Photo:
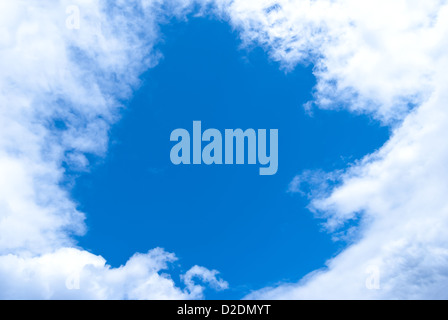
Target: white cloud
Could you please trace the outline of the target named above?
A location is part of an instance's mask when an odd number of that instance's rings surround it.
[[[437,16],[444,1],[372,1],[342,0],[338,1],[322,0],[303,0],[299,1],[283,0],[231,1],[221,0],[220,3],[229,3],[222,11],[228,16],[233,26],[242,32],[242,38],[245,43],[262,45],[269,51],[273,59],[282,63],[285,68],[292,68],[298,63],[314,62],[318,84],[316,88],[316,101],[319,106],[325,108],[339,108],[343,105],[354,112],[370,112],[383,121],[388,122],[403,118],[407,114],[410,104],[417,104],[427,99],[433,88],[433,76],[437,69],[433,63],[434,55],[442,54],[438,45],[444,34],[444,28],[437,21]]]
[[[202,296],[202,292],[203,292],[205,288],[196,284],[193,279],[197,278],[211,286],[213,288],[219,291],[224,290],[228,288],[228,284],[227,282],[217,278],[219,272],[215,270],[210,271],[206,268],[198,266],[194,266],[182,276],[184,282],[189,292],[193,295],[198,296]]]
[[[53,0],[33,1],[0,1],[0,147],[0,298],[30,298],[39,299],[62,298],[121,299],[193,299],[203,298],[204,287],[194,283],[192,276],[218,289],[222,289],[228,285],[217,277],[217,272],[196,266],[186,273],[186,289],[180,289],[169,276],[161,273],[176,257],[157,248],[145,255],[135,255],[123,266],[115,269],[108,266],[102,257],[75,248],[73,234],[82,235],[85,231],[84,214],[77,210],[67,191],[59,185],[64,177],[63,162],[79,170],[89,166],[85,153],[105,154],[108,142],[108,129],[118,118],[122,100],[127,99],[138,86],[140,73],[158,63],[159,54],[152,49],[159,36],[158,24],[173,15],[183,16],[188,10],[187,2],[150,0],[117,2],[78,0]],[[67,28],[66,20],[74,11],[65,9],[74,5],[79,8],[80,18],[79,29]],[[67,290],[66,281],[74,274],[80,278],[80,290]],[[167,4],[171,8],[162,10]]]
[[[205,288],[194,283],[191,279],[192,275],[198,276],[203,282],[219,289],[227,288],[227,283],[216,278],[217,272],[195,266],[186,273],[186,289],[180,290],[170,276],[159,272],[168,268],[167,264],[177,260],[175,256],[160,249],[155,249],[146,254],[136,254],[123,266],[116,268],[111,268],[102,257],[80,250],[72,248],[64,248],[51,253],[30,258],[13,255],[0,256],[0,279],[2,286],[0,294],[0,299],[111,299],[115,300],[124,299],[140,300],[157,299],[202,299]]]
[[[328,194],[327,179],[306,172],[295,178],[290,187],[290,191],[301,192],[304,179],[312,185],[318,180],[324,181],[312,195],[311,208],[321,217],[326,218],[326,225],[330,231],[340,231],[350,219],[361,218],[353,244],[329,262],[327,268],[314,272],[297,284],[285,284],[251,293],[247,298],[304,299],[376,299],[446,299],[448,280],[448,238],[445,231],[448,223],[448,166],[448,146],[446,142],[448,118],[447,103],[448,65],[444,57],[448,44],[446,36],[448,29],[448,7],[445,1],[284,1],[234,1],[230,9],[233,24],[241,30],[243,39],[261,44],[269,50],[273,58],[290,67],[300,62],[312,61],[316,64],[315,72],[318,82],[316,89],[316,105],[323,108],[346,108],[351,111],[367,113],[386,123],[394,125],[391,138],[380,150],[356,163],[343,174],[334,173],[328,177],[333,181],[337,178],[341,182]],[[380,290],[372,290],[365,284],[371,280],[370,270],[378,270]],[[268,14],[266,8],[278,3]]]

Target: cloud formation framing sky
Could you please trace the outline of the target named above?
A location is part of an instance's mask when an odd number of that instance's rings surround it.
[[[244,46],[260,46],[287,71],[299,64],[312,64],[317,82],[314,92],[314,100],[305,106],[311,113],[313,108],[334,109],[367,114],[391,127],[392,137],[380,150],[366,157],[343,172],[329,173],[328,177],[340,181],[333,190],[312,193],[310,209],[326,221],[329,232],[339,232],[352,219],[361,219],[352,245],[328,262],[328,267],[313,273],[297,284],[287,284],[254,292],[247,298],[446,298],[448,252],[444,230],[447,223],[446,185],[448,152],[445,142],[447,117],[446,104],[447,63],[445,57],[448,7],[445,1],[358,1],[218,0],[212,1],[162,0],[118,1],[111,5],[106,1],[0,1],[0,123],[0,278],[2,298],[46,298],[155,299],[203,298],[204,288],[194,282],[199,280],[219,290],[227,288],[228,284],[217,276],[217,272],[196,265],[182,277],[185,285],[183,289],[162,271],[177,258],[161,249],[155,249],[146,254],[136,254],[121,268],[110,268],[101,257],[77,247],[72,236],[85,233],[84,217],[61,184],[66,166],[80,170],[90,166],[86,154],[106,155],[110,127],[119,119],[121,109],[139,86],[139,75],[156,64],[162,55],[153,48],[160,39],[159,25],[191,14],[206,15],[227,21],[238,31]],[[368,290],[365,285],[368,266],[377,266],[381,273],[381,290]],[[71,5],[80,7],[80,30],[66,29],[66,8]],[[294,181],[311,180],[319,191],[326,178],[322,173],[307,173]],[[77,277],[81,278],[80,291],[67,291],[66,284]]]

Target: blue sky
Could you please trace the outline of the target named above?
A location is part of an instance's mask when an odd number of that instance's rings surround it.
[[[206,291],[208,299],[239,299],[254,290],[284,282],[296,282],[309,273],[324,266],[325,261],[333,257],[345,247],[343,242],[335,242],[306,208],[309,202],[307,198],[287,192],[289,183],[304,170],[322,170],[328,172],[341,169],[381,147],[389,136],[389,129],[366,115],[355,115],[346,111],[326,111],[314,109],[312,115],[306,113],[302,105],[311,99],[316,82],[311,67],[299,66],[287,74],[259,48],[241,49],[238,35],[227,23],[201,18],[166,25],[162,28],[163,40],[157,45],[164,57],[157,67],[149,70],[141,77],[142,85],[126,105],[122,120],[111,130],[109,151],[105,159],[91,158],[95,164],[90,171],[77,178],[72,194],[87,218],[88,234],[78,239],[79,245],[89,251],[100,254],[114,267],[118,267],[136,252],[146,252],[156,246],[177,254],[181,267],[170,271],[174,279],[196,264],[220,271],[220,275],[229,283],[229,289],[221,292]],[[203,128],[232,129],[279,129],[279,171],[274,177],[258,176],[258,166],[173,166],[168,155],[173,144],[169,139],[171,131],[178,128],[191,129],[193,120],[201,120]]]

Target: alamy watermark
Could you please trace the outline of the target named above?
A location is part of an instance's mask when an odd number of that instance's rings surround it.
[[[67,29],[72,30],[79,30],[80,28],[80,10],[78,6],[74,5],[71,5],[66,7],[66,14],[68,15],[66,19],[66,25]]]
[[[71,274],[66,278],[65,286],[66,285],[67,290],[80,290],[80,285],[81,275],[79,272],[75,272]]]
[[[267,142],[268,138],[266,129],[248,129],[244,131],[241,129],[226,129],[223,137],[222,133],[216,129],[209,129],[202,132],[202,125],[201,121],[193,121],[193,133],[191,138],[189,130],[183,129],[176,129],[171,134],[170,140],[173,142],[178,142],[172,149],[170,154],[171,162],[175,165],[188,165],[192,164],[197,165],[203,164],[210,165],[231,165],[236,164],[240,165],[244,164],[247,156],[247,164],[253,165],[260,164],[259,175],[275,175],[278,170],[278,129],[271,129],[269,133],[269,154],[268,156]],[[192,152],[190,146],[193,145]]]
[[[377,266],[371,265],[373,266],[368,266],[366,269],[366,274],[368,274],[365,284],[367,289],[370,290],[380,290],[381,286],[380,282],[381,278],[380,268]]]

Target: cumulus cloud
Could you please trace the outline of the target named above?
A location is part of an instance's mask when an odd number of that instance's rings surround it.
[[[138,86],[140,73],[157,64],[160,54],[153,50],[159,38],[159,25],[172,17],[182,17],[188,12],[190,3],[182,1],[143,0],[139,1],[90,1],[86,0],[0,1],[0,128],[0,298],[32,298],[37,299],[66,298],[117,299],[193,299],[203,298],[204,287],[194,284],[193,277],[218,289],[226,287],[226,282],[217,279],[217,272],[194,266],[185,276],[186,289],[180,289],[169,276],[161,273],[176,257],[159,249],[133,256],[124,266],[115,269],[108,266],[102,257],[78,249],[72,237],[85,233],[84,214],[78,211],[68,192],[60,186],[64,176],[64,164],[81,171],[88,166],[87,154],[104,155],[107,149],[109,128],[118,119],[123,103]],[[67,290],[72,286],[79,286],[79,290]]]
[[[115,300],[130,299],[134,300],[163,299],[202,299],[205,288],[192,282],[192,277],[198,277],[202,282],[220,290],[227,288],[228,284],[217,277],[218,272],[196,266],[185,273],[185,289],[180,289],[168,274],[159,273],[168,268],[168,264],[177,260],[174,254],[168,253],[161,249],[155,249],[146,254],[135,254],[125,265],[118,268],[111,268],[102,257],[74,248],[62,248],[52,253],[31,257],[25,257],[11,254],[0,257],[0,279],[2,286],[0,299],[111,299]]]
[[[280,62],[288,70],[300,63],[314,63],[314,70],[318,83],[315,89],[315,103],[322,108],[339,108],[344,107],[355,112],[369,112],[382,121],[388,123],[402,119],[412,107],[425,101],[434,89],[433,76],[437,69],[432,62],[435,54],[441,54],[438,44],[444,33],[438,17],[445,1],[367,1],[345,0],[336,1],[326,0],[307,0],[295,1],[287,0],[235,1],[217,0],[226,4],[222,10],[235,28],[241,31],[243,41],[247,44],[257,44],[266,48],[273,59]]]
[[[133,34],[135,25],[120,28],[116,20],[124,19],[128,8],[123,8],[124,14],[104,13],[100,2],[78,1],[82,14],[80,30],[69,29],[66,25],[68,1],[44,1],[37,3],[26,1],[9,2],[1,1],[1,33],[7,35],[0,40],[2,74],[0,79],[1,93],[0,97],[1,107],[0,159],[2,172],[0,200],[2,208],[0,226],[0,249],[16,251],[23,248],[38,253],[57,246],[71,243],[68,232],[83,233],[83,214],[78,212],[66,193],[59,186],[63,172],[61,164],[66,160],[81,166],[87,164],[84,152],[102,154],[106,151],[108,127],[116,119],[119,106],[118,99],[129,96],[131,87],[138,83],[138,72],[156,62],[150,51],[157,31],[149,18],[145,42]]]
[[[207,284],[213,288],[219,291],[224,290],[228,288],[228,283],[222,279],[218,279],[217,276],[219,273],[218,271],[214,270],[211,271],[206,268],[198,266],[195,266],[188,271],[182,276],[183,280],[186,285],[186,287],[191,294],[195,296],[201,296],[205,288],[199,285],[194,282],[194,278],[197,278],[203,282]]]
[[[354,219],[361,220],[355,233],[351,228],[348,234],[356,234],[352,244],[336,257],[328,261],[326,268],[315,271],[296,284],[285,284],[251,293],[247,298],[302,299],[448,299],[445,288],[448,284],[448,238],[445,231],[448,223],[447,179],[448,147],[446,143],[448,118],[447,74],[448,66],[443,53],[448,46],[446,35],[448,7],[445,1],[288,1],[234,1],[230,8],[231,20],[247,42],[262,44],[270,53],[272,58],[281,62],[287,69],[299,63],[313,62],[318,83],[315,89],[315,105],[322,108],[345,108],[353,112],[369,114],[392,127],[391,138],[380,150],[355,163],[343,173],[339,172],[328,174],[304,172],[292,181],[290,191],[312,196],[310,207],[320,218],[326,218],[325,224],[330,232],[343,229]],[[317,186],[308,191],[302,187]]]

